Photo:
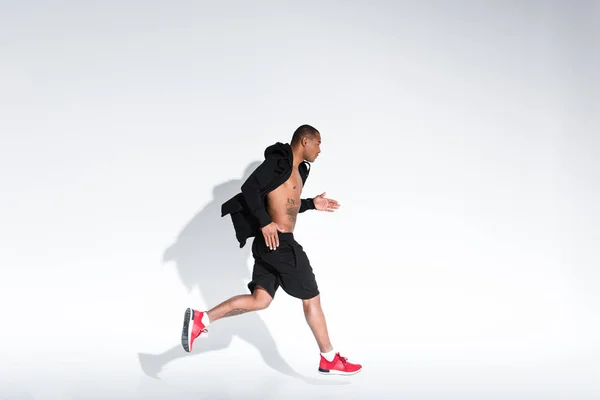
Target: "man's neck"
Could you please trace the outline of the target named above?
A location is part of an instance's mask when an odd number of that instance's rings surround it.
[[[293,167],[296,168],[300,165],[299,164],[303,162],[304,160],[300,153],[297,149],[293,149]]]

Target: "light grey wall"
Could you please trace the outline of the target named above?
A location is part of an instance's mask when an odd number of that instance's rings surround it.
[[[203,2],[195,1],[147,2],[3,1],[0,14],[0,282],[2,326],[0,345],[0,398],[71,399],[179,398],[238,399],[360,398],[365,399],[584,399],[600,397],[598,263],[599,183],[599,2],[587,1],[405,1]],[[232,295],[245,292],[251,269],[249,247],[238,249],[229,218],[220,218],[220,204],[238,191],[246,172],[273,141],[288,141],[294,129],[307,122],[322,131],[322,155],[313,166],[304,194],[311,197],[324,191],[343,205],[336,214],[309,212],[300,216],[296,234],[315,268],[334,346],[352,361],[364,363],[364,371],[348,380],[317,376],[318,350],[298,302],[280,292],[269,309],[216,323],[192,356],[183,352],[178,341],[185,307],[208,308]]]

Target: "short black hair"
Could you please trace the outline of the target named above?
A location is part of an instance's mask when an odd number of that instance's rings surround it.
[[[319,133],[319,131],[310,125],[305,124],[300,126],[295,130],[295,131],[292,137],[291,143],[290,143],[292,146],[300,142],[304,137],[308,137],[312,139]]]

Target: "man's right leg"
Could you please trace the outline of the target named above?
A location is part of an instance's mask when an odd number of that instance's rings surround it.
[[[267,308],[270,304],[279,286],[276,275],[264,264],[257,257],[258,253],[253,250],[255,261],[252,276],[252,280],[248,285],[251,294],[247,294],[234,296],[226,300],[209,310],[203,312],[189,308],[185,311],[182,333],[182,346],[186,352],[191,352],[194,340],[202,333],[207,331],[207,326],[221,318],[238,315],[248,312],[261,310]]]
[[[224,301],[207,312],[209,323],[212,323],[219,319],[226,317],[238,315],[248,312],[261,310],[266,308],[270,305],[272,298],[266,290],[260,286],[256,286],[253,294],[238,295],[230,298]]]
[[[256,285],[253,289],[252,294],[240,295],[235,296],[228,299],[208,311],[200,311],[190,308],[186,309],[184,317],[182,332],[182,346],[186,352],[191,352],[193,343],[200,334],[207,332],[207,327],[212,323],[221,318],[238,315],[248,312],[261,310],[267,308],[270,304],[272,300],[272,296],[263,287]]]

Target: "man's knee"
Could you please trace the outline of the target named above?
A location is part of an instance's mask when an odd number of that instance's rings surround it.
[[[268,308],[271,303],[272,299],[269,297],[270,298],[256,299],[255,303],[257,311],[258,310],[263,310],[267,308]]]
[[[259,286],[257,286],[253,294],[255,301],[254,303],[257,310],[262,310],[268,308],[272,301],[272,298],[267,291],[263,288]]]
[[[319,307],[320,305],[320,293],[315,296],[307,299],[303,299],[302,302],[305,310],[310,309],[314,307]]]

